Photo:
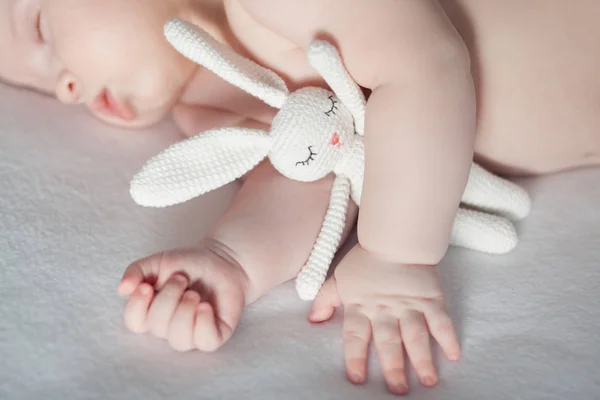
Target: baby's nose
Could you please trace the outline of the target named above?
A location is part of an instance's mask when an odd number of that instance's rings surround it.
[[[56,95],[58,99],[62,102],[66,104],[74,104],[79,102],[81,98],[80,88],[76,78],[73,74],[67,71],[63,71],[60,75],[57,82],[56,91]]]

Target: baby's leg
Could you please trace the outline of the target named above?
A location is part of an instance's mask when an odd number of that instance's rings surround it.
[[[135,332],[149,331],[158,337],[167,339],[176,350],[187,350],[195,348],[212,351],[229,339],[239,320],[244,305],[256,300],[270,289],[294,277],[307,259],[321,226],[328,203],[332,179],[328,178],[314,183],[299,183],[282,176],[266,161],[247,175],[234,203],[210,234],[195,248],[173,250],[154,255],[132,264],[126,271],[119,289],[122,295],[132,295],[125,311],[125,322],[129,329]],[[352,208],[345,235],[356,218],[356,209]]]

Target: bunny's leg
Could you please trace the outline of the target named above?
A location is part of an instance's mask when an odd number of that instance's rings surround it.
[[[515,229],[511,221],[506,218],[484,212],[466,209],[461,207],[458,211],[452,229],[450,244],[454,246],[466,248],[473,250],[494,254],[503,254],[512,250],[518,244],[518,237]]]
[[[525,190],[514,183],[493,174],[477,164],[473,163],[471,169],[467,185],[462,198],[462,202],[485,211],[491,212],[502,215],[512,220],[520,220],[524,218],[529,214],[531,206],[531,201],[529,196]]]

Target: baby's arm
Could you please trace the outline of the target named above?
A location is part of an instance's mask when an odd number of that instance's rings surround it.
[[[222,218],[210,234],[210,239],[223,244],[235,254],[231,254],[244,269],[251,282],[251,291],[248,295],[247,302],[254,301],[268,290],[277,285],[294,277],[305,262],[313,246],[321,226],[328,205],[333,179],[329,177],[314,183],[302,183],[283,177],[269,162],[264,162],[244,177],[242,186],[232,206]],[[174,110],[174,118],[181,131],[188,137],[208,129],[224,126],[239,126],[269,130],[267,126],[255,120],[240,116],[234,113],[207,107],[180,104]],[[352,205],[344,233],[345,238],[356,219],[356,206]]]
[[[312,183],[302,183],[285,178],[265,161],[244,177],[242,186],[233,204],[209,234],[195,246],[164,251],[134,262],[126,270],[119,286],[119,293],[130,297],[124,313],[125,325],[135,333],[150,332],[157,337],[166,339],[174,349],[185,351],[195,348],[207,351],[216,350],[231,337],[239,321],[244,305],[255,300],[272,288],[297,275],[311,250],[320,228],[328,203],[332,181],[331,177]],[[266,128],[257,121],[213,108],[179,105],[174,112],[175,120],[186,137],[222,125]],[[350,216],[343,236],[347,235],[356,215],[355,207]]]
[[[393,261],[408,264],[436,265],[447,251],[451,229],[465,187],[472,162],[475,131],[475,104],[472,78],[469,71],[468,58],[448,40],[440,37],[439,49],[431,49],[428,57],[423,57],[422,64],[413,66],[414,70],[403,77],[390,78],[389,82],[374,89],[367,106],[365,144],[365,176],[359,223],[359,241],[365,249]],[[398,63],[400,71],[404,64]],[[432,35],[431,40],[436,40],[436,35]]]
[[[468,54],[459,36],[436,0],[328,0],[310,0],[276,3],[266,0],[240,0],[241,5],[260,22],[304,48],[316,38],[332,39],[339,48],[347,68],[359,85],[373,90],[367,105],[365,133],[365,178],[359,218],[359,245],[341,262],[336,271],[337,289],[344,305],[344,341],[346,364],[349,379],[357,384],[365,380],[368,344],[373,337],[389,389],[396,394],[408,391],[403,354],[405,349],[423,385],[434,385],[437,379],[428,338],[428,328],[450,359],[457,359],[460,351],[452,323],[445,311],[444,299],[435,266],[447,251],[452,226],[467,180],[473,154],[475,130],[475,98]],[[316,301],[312,321],[326,320],[331,314],[331,308],[326,306],[328,285]]]
[[[436,0],[380,0],[373,2],[358,0],[310,0],[275,4],[267,0],[239,0],[240,4],[261,23],[305,48],[316,38],[331,38],[339,48],[347,68],[358,84],[372,90],[367,106],[365,143],[366,151],[365,181],[359,221],[359,236],[361,244],[373,252],[404,263],[436,264],[447,250],[452,223],[466,183],[472,159],[475,129],[475,98],[468,54],[461,39]]]

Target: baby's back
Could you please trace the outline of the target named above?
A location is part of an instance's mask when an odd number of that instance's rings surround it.
[[[600,46],[597,41],[600,36],[600,2],[593,0],[564,1],[560,0],[440,0],[443,6],[469,47],[478,91],[479,113],[479,131],[477,151],[484,159],[504,169],[519,172],[546,172],[600,162]]]

